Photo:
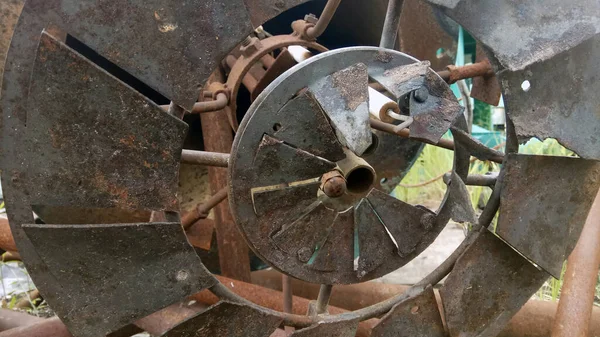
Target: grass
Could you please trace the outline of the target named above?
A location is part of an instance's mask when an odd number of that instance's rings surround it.
[[[412,204],[420,204],[436,210],[443,199],[447,187],[443,181],[443,175],[452,169],[453,157],[454,152],[427,144],[414,165],[392,194],[399,199]],[[535,155],[575,156],[575,154],[562,146],[554,139],[548,139],[542,142],[537,139],[533,139],[520,147],[519,153]],[[559,297],[563,282],[563,277],[559,279],[552,278],[545,283],[535,295],[539,299],[556,301]],[[481,210],[487,201],[491,193],[491,189],[483,187],[468,186],[473,208]],[[501,167],[497,164],[475,160],[470,165],[470,174],[485,174],[489,172],[499,172]],[[600,278],[596,291],[596,298],[595,305],[600,305]],[[498,220],[496,215],[493,225]],[[563,269],[563,276],[566,266]]]

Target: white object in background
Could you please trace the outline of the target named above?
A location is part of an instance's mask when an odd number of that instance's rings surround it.
[[[401,113],[397,103],[392,100],[386,96],[374,89],[370,87],[368,88],[369,95],[369,111],[373,117],[387,123],[392,123],[396,120],[388,115],[388,111],[392,110],[391,111],[398,114]]]
[[[29,276],[23,264],[15,261],[3,263],[0,266],[0,277],[3,285],[0,288],[0,297],[4,298],[4,297],[28,292],[35,289],[35,285]]]
[[[300,63],[312,57],[312,53],[307,49],[301,46],[296,45],[292,45],[287,48],[292,57],[294,58],[297,63]]]

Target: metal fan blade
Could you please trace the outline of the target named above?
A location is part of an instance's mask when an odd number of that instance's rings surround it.
[[[600,185],[600,162],[576,158],[510,154],[505,166],[506,173],[504,179],[500,206],[501,210],[497,227],[497,234],[522,254],[555,277],[560,278],[564,260],[568,257],[577,242],[591,206]]]
[[[314,262],[310,263],[311,267],[317,270],[324,271],[353,271],[354,262],[354,234],[355,230],[354,219],[354,209],[352,208],[344,212],[337,214],[332,227],[326,240],[323,245],[319,249]]]
[[[210,307],[205,311],[194,316],[186,320],[163,334],[161,337],[178,337],[209,336],[219,337],[223,336],[232,337],[244,337],[248,336],[257,337],[267,337],[271,335],[281,323],[282,319],[246,305],[222,301]]]
[[[451,219],[459,223],[467,222],[473,224],[478,223],[477,217],[473,208],[472,205],[470,194],[462,178],[454,171],[452,171],[451,178],[449,184],[449,196],[447,202],[451,203],[450,209],[451,215]]]
[[[420,88],[425,85],[426,75],[431,64],[429,61],[424,61],[397,67],[386,71],[380,74],[372,74],[373,79],[380,83],[384,88],[394,95],[395,98],[398,99]]]
[[[355,227],[358,232],[359,248],[359,253],[357,271],[358,276],[362,277],[373,271],[383,263],[383,260],[398,251],[398,247],[392,236],[367,199],[362,199],[355,209]]]
[[[473,83],[470,95],[473,98],[494,106],[498,106],[502,95],[502,89],[498,77],[494,75],[495,76],[480,76],[473,78]],[[481,62],[489,62],[483,47],[481,43],[477,43],[476,52],[476,63]]]
[[[217,282],[204,267],[193,249],[189,244],[179,223],[141,223],[137,224],[95,225],[23,225],[26,234],[45,265],[40,271],[45,273],[51,271],[55,300],[49,303],[74,335],[82,337],[95,337],[106,334],[178,301],[187,296],[213,285]]]
[[[445,321],[447,325],[450,337],[466,337],[495,336],[499,334],[512,317],[530,298],[542,285],[549,276],[546,272],[539,270],[505,243],[486,230],[474,242],[459,259],[440,291],[445,314]]]
[[[600,55],[600,8],[596,0],[567,1],[552,0],[541,6],[536,2],[521,3],[508,0],[465,1],[445,0],[428,1],[443,6],[444,11],[492,51],[503,88],[507,112],[513,121],[517,134],[522,137],[555,138],[582,157],[590,159],[600,159],[600,148],[596,144],[600,126],[597,108],[600,104],[597,61]],[[510,34],[511,38],[498,38],[498,32]],[[492,28],[488,23],[490,19],[498,23]]]
[[[442,321],[436,298],[432,287],[428,286],[423,289],[418,289],[418,293],[415,294],[395,305],[390,312],[383,316],[379,323],[373,329],[371,337],[445,337],[446,333]]]
[[[262,175],[256,180],[259,186],[274,185],[306,180],[319,177],[323,174],[332,170],[336,167],[336,164],[299,149],[294,148],[280,140],[274,138],[268,135],[264,135],[254,159],[254,165]]]
[[[425,85],[411,96],[410,101],[410,113],[414,120],[410,128],[410,137],[416,139],[423,139],[430,142],[437,143],[455,121],[457,117],[461,115],[464,109],[458,102],[446,83],[434,72],[430,69],[427,70]]]
[[[394,239],[398,247],[398,254],[403,257],[416,251],[423,239],[435,226],[435,214],[422,208],[415,207],[380,191],[374,189],[368,194],[367,198],[373,209]]]
[[[464,144],[466,149],[468,149],[469,153],[473,156],[481,160],[490,160],[494,158],[501,158],[505,155],[501,152],[491,148],[485,145],[479,140],[463,130],[457,127],[451,127],[452,135],[456,143]]]
[[[337,133],[338,138],[342,144],[358,155],[362,155],[372,143],[372,138],[369,120],[370,116],[368,87],[369,77],[367,66],[361,62],[321,79],[310,86],[309,91],[315,98],[329,118]]]
[[[255,213],[259,216],[267,215],[271,212],[276,212],[282,210],[287,210],[300,207],[304,209],[317,199],[317,194],[321,184],[320,180],[312,182],[290,186],[260,189],[256,189],[252,191],[252,195]]]
[[[305,91],[297,97],[291,100],[276,113],[273,121],[276,121],[274,125],[275,137],[295,147],[334,162],[342,160],[345,156],[342,146],[336,137],[335,133],[319,104]]]
[[[58,206],[72,206],[94,208],[119,208],[133,210],[178,210],[177,194],[178,172],[182,146],[187,130],[186,124],[163,111],[152,102],[102,70],[44,32],[41,39],[33,73],[28,104],[28,119],[27,136],[30,143],[29,156],[30,202],[35,205]]]
[[[355,337],[358,326],[359,321],[341,321],[339,322],[322,322],[307,328],[302,329],[298,330],[291,334],[291,337],[321,337],[325,336],[330,337]]]
[[[283,228],[272,236],[272,239],[279,248],[293,256],[297,256],[301,261],[307,263],[312,256],[316,248],[321,245],[325,241],[336,216],[336,212],[326,207],[320,202],[316,202],[307,209],[306,213],[302,215],[289,224],[284,224]]]

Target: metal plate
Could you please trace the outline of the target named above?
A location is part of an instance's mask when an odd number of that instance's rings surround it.
[[[163,334],[162,337],[212,336],[217,337],[244,337],[248,336],[257,337],[268,337],[275,331],[282,321],[280,318],[258,310],[246,305],[230,303],[230,302],[221,301],[207,309],[206,311],[198,314],[186,320]]]
[[[472,86],[470,96],[473,98],[491,105],[495,106],[499,105],[502,93],[500,82],[497,76],[480,76],[473,78]],[[477,43],[476,52],[476,63],[481,62],[489,62],[483,46],[479,43]]]
[[[44,33],[41,38],[31,83],[27,118],[32,121],[27,128],[29,147],[28,156],[31,204],[50,206],[72,206],[92,208],[117,208],[133,210],[159,210],[178,211],[178,172],[182,146],[187,130],[186,124],[163,111],[152,102],[76,53],[65,45]]]
[[[287,186],[274,189],[252,191],[252,194],[255,212],[259,216],[269,215],[271,213],[277,210],[287,209],[304,205],[304,207],[308,207],[318,193],[321,183],[320,181],[319,181],[291,186]]]
[[[337,214],[332,227],[325,241],[318,250],[314,261],[309,262],[312,268],[322,271],[332,272],[338,270],[352,271],[354,267],[354,234],[355,230],[354,209],[350,209],[345,212],[341,212]],[[333,282],[338,283],[339,281]]]
[[[180,224],[176,223],[142,223],[136,224],[93,225],[23,225],[24,229],[42,260],[56,290],[49,304],[74,335],[82,337],[94,337],[107,334],[210,286],[217,282],[206,269],[186,239]]]
[[[362,155],[372,143],[372,139],[369,122],[370,115],[369,110],[369,99],[368,88],[369,76],[367,66],[363,63],[357,63],[323,78],[310,85],[309,89],[311,93],[327,115],[336,131],[339,142],[358,155]]]
[[[497,227],[497,234],[522,254],[556,278],[560,278],[564,261],[575,246],[600,185],[600,162],[576,158],[509,154],[506,164],[501,197],[501,210]]]
[[[338,322],[323,322],[313,326],[304,329],[298,330],[291,334],[291,337],[321,337],[325,336],[332,337],[351,337],[355,336],[358,326],[359,321],[342,321]]]
[[[509,0],[463,1],[457,4],[453,1],[428,1],[445,6],[445,12],[459,23],[493,53],[492,63],[496,66],[502,84],[507,112],[513,121],[518,135],[522,137],[556,138],[564,145],[585,158],[600,159],[600,149],[596,135],[600,132],[597,109],[600,104],[597,61],[600,54],[600,2],[593,0],[570,1],[548,0],[541,4],[537,2],[520,3]],[[495,25],[488,25],[492,21],[499,23]]]
[[[400,66],[387,70],[381,74],[374,76],[374,79],[378,82],[398,99],[411,92],[420,88],[425,85],[426,75],[430,66],[430,62],[426,61]]]
[[[277,115],[291,100],[301,97],[305,88],[310,88],[314,82],[327,76],[361,63],[367,66],[370,77],[379,76],[387,70],[417,62],[401,53],[369,47],[358,47],[341,49],[320,54],[291,69],[273,82],[255,101],[246,115],[236,136],[229,169],[231,185],[229,199],[236,222],[252,248],[259,257],[281,271],[309,282],[325,284],[344,284],[362,282],[383,275],[404,265],[434,241],[451,216],[446,206],[441,208],[443,215],[433,222],[433,227],[422,236],[414,239],[420,242],[414,251],[402,257],[398,255],[397,248],[383,226],[381,238],[389,241],[390,247],[382,254],[381,246],[388,243],[369,240],[359,234],[356,239],[350,234],[351,225],[346,216],[343,224],[334,224],[330,232],[318,237],[324,239],[315,245],[328,250],[327,255],[319,255],[325,251],[309,249],[300,260],[297,254],[291,254],[281,249],[282,243],[276,244],[270,235],[282,228],[287,228],[300,217],[309,200],[304,198],[305,192],[301,187],[289,183],[297,181],[296,172],[304,170],[304,165],[297,160],[278,168],[275,164],[272,171],[257,169],[255,154],[263,142],[265,135],[273,135],[274,122],[282,124],[280,130],[284,130],[287,121]],[[313,202],[321,201],[328,207],[336,210],[338,220],[349,211],[354,212],[355,207],[368,192],[345,199],[332,200],[321,193],[314,196]],[[279,209],[280,202],[274,202],[270,209],[266,202],[257,215],[254,196],[263,191],[273,196],[288,192],[291,199],[302,200],[303,206]],[[356,240],[365,242],[361,249],[367,249],[367,243],[373,245],[373,255],[363,254],[363,263],[372,257],[376,261],[351,268],[347,257],[351,254],[349,248]],[[468,154],[459,148],[459,160],[463,162],[457,166],[460,176],[465,175],[468,169]],[[367,155],[363,158],[377,167],[382,157],[389,157],[389,153],[376,151]],[[263,185],[263,179],[272,179],[273,175],[282,179],[268,182],[282,184],[277,186]],[[355,216],[354,234],[362,221]],[[288,167],[296,168],[291,173],[281,174]],[[296,133],[294,139],[303,139],[304,133]],[[401,146],[406,152],[414,148],[410,146]],[[312,251],[313,255],[308,263],[304,262]],[[302,125],[289,120],[289,125]],[[315,130],[309,130],[306,134],[313,135]],[[346,237],[350,240],[342,242],[341,237]],[[285,243],[295,247],[297,243]],[[274,164],[278,160],[269,158]],[[409,154],[397,153],[403,157]],[[283,181],[287,175],[292,178]],[[296,115],[288,114],[290,119]],[[381,186],[374,183],[373,188]],[[329,239],[336,238],[335,243]]]
[[[428,286],[415,295],[409,297],[394,306],[391,311],[384,315],[380,321],[373,329],[371,337],[445,337],[446,333],[432,286]]]
[[[367,199],[363,199],[355,208],[355,226],[358,233],[358,238],[359,254],[357,258],[356,270],[359,278],[360,279],[370,274],[384,263],[389,257],[397,254],[398,250],[398,246],[388,230]]]
[[[448,202],[452,205],[451,209],[452,217],[451,215],[452,220],[462,223],[467,222],[472,224],[476,224],[478,220],[472,205],[470,194],[463,180],[456,172],[452,172],[451,179],[449,185],[449,198]]]
[[[515,313],[519,310],[542,285],[549,275],[543,271],[539,270],[528,261],[491,233],[484,229],[477,239],[465,252],[459,259],[440,291],[445,314],[445,319],[450,337],[490,337],[497,336]]]

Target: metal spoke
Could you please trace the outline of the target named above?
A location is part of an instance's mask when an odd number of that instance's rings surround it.
[[[326,313],[333,287],[333,285],[321,285],[319,293],[315,307],[316,313],[318,315],[325,313]]]
[[[181,219],[181,224],[185,230],[187,229],[197,221],[207,217],[210,210],[226,199],[227,199],[228,195],[228,187],[225,187],[217,192],[217,193],[203,203],[198,205],[194,210],[184,215]]]
[[[199,165],[219,167],[228,167],[229,157],[230,159],[230,154],[224,153],[212,152],[189,150],[184,150],[182,151],[181,162],[187,164]]]
[[[468,176],[464,183],[469,186],[485,186],[493,188],[497,181],[498,177],[498,173],[491,173],[493,174],[485,175],[474,174]],[[451,181],[451,173],[446,173],[443,178],[444,182],[448,185]]]
[[[382,33],[380,43],[380,48],[394,49],[397,39],[400,23],[400,17],[404,0],[389,0],[386,16]]]
[[[326,5],[319,19],[316,24],[312,27],[308,28],[306,34],[309,39],[316,39],[323,34],[327,27],[331,21],[335,13],[341,2],[341,0],[329,0]]]
[[[205,113],[219,111],[225,108],[229,103],[229,99],[225,93],[217,93],[216,99],[208,101],[200,102],[195,103],[191,112],[189,113],[194,114]],[[161,108],[165,110],[170,112],[170,105],[162,105]]]

